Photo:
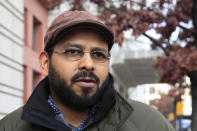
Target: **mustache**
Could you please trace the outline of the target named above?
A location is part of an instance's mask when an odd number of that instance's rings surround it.
[[[75,82],[80,78],[82,78],[89,77],[95,80],[98,85],[100,81],[100,80],[96,74],[92,72],[82,71],[83,72],[79,72],[74,75],[71,79],[72,84],[73,83]]]

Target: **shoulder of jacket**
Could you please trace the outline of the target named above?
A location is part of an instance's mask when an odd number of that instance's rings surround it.
[[[131,117],[133,117],[137,120],[139,119],[140,121],[145,120],[149,120],[149,118],[154,118],[154,121],[162,120],[166,120],[166,119],[161,113],[151,106],[137,101],[131,100],[129,102],[133,109],[133,111],[131,115]]]
[[[149,105],[147,105],[143,103],[137,101],[131,100],[129,102],[133,109],[133,111],[130,116],[129,119],[130,122],[134,123],[135,127],[140,130],[155,131],[159,130],[160,131],[175,131],[174,129],[165,117],[158,111],[154,108]]]
[[[126,100],[117,93],[117,98],[116,98],[119,105],[120,106],[122,106],[123,110],[130,110],[130,114],[128,118],[125,122],[120,129],[121,129],[121,131],[131,130],[138,131],[145,131],[143,130],[152,131],[175,131],[168,121],[162,114],[152,107],[143,103],[137,101],[131,100]]]
[[[1,121],[1,122],[4,121],[17,120],[19,119],[22,113],[22,109],[23,110],[21,106],[20,108],[19,108],[5,116]]]
[[[18,123],[22,123],[21,115],[22,113],[22,107],[21,107],[16,110],[7,115],[2,119],[0,121],[0,130],[7,131],[7,130],[9,131],[16,130],[16,127],[20,124]]]

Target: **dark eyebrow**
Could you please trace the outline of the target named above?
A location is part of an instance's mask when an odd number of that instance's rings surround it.
[[[82,49],[83,47],[80,45],[76,43],[68,43],[63,46],[65,48],[71,47],[74,47]]]
[[[107,53],[109,52],[104,48],[95,47],[94,49],[93,47],[93,51],[101,51]]]
[[[83,49],[83,46],[79,44],[75,43],[68,43],[63,46],[65,48],[71,47],[75,47],[78,48]],[[93,47],[92,51],[101,51],[107,53],[108,53],[108,50],[104,48],[98,47]]]

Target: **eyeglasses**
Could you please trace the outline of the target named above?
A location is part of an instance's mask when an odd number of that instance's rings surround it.
[[[93,62],[98,63],[103,63],[109,60],[110,57],[109,56],[105,51],[84,51],[80,49],[67,49],[63,51],[48,51],[51,53],[58,53],[63,54],[66,58],[67,59],[72,61],[79,60],[83,57],[85,53],[90,53],[91,57],[93,61]]]

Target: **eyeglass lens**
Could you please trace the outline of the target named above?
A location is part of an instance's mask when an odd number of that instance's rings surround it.
[[[95,62],[101,63],[106,61],[107,59],[108,61],[108,57],[107,53],[106,53],[103,51],[90,51],[92,52],[87,51],[83,51],[79,49],[67,49],[64,51],[64,55],[68,58],[66,59],[74,60],[78,60],[82,58],[83,57],[85,53],[90,53],[92,60]]]

